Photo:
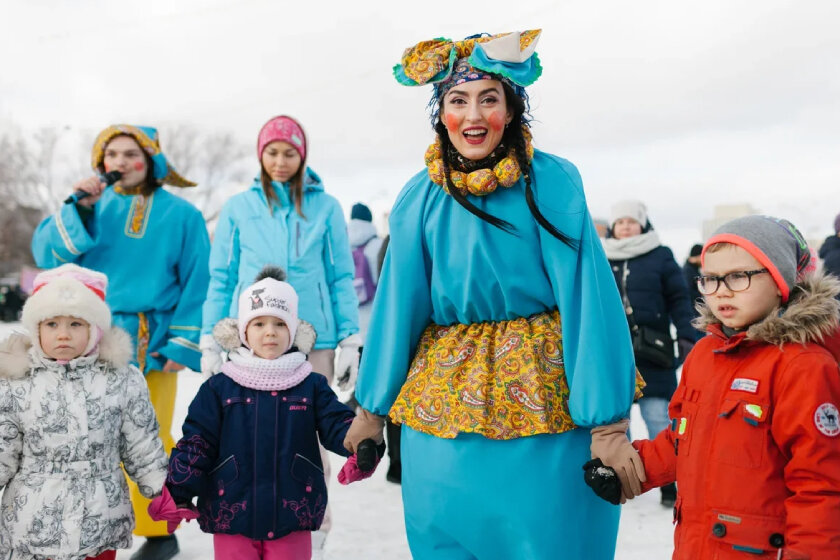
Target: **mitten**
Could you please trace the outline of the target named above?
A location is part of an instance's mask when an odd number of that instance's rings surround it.
[[[591,457],[601,459],[604,465],[613,468],[620,480],[624,497],[630,499],[641,494],[641,483],[646,481],[646,477],[643,463],[638,453],[627,438],[627,430],[629,426],[629,420],[625,419],[615,423],[603,426],[597,426],[591,430]]]
[[[357,453],[348,458],[337,476],[339,483],[345,485],[368,478],[374,473],[376,467],[379,463],[385,452],[385,443],[377,445],[371,438],[361,441],[358,447]]]
[[[360,354],[360,348],[362,344],[362,340],[358,333],[347,337],[339,342],[339,350],[336,374],[336,378],[339,389],[344,390],[352,390],[355,386],[356,380],[358,373]]]
[[[621,489],[621,484],[614,469],[609,467],[605,467],[600,459],[592,459],[583,465],[584,475],[584,479],[587,485],[601,498],[615,505],[618,505],[626,502]]]
[[[213,336],[214,335],[207,334],[200,336],[200,342],[199,347],[201,351],[200,367],[201,372],[205,379],[208,379],[221,370],[222,362],[222,348],[216,341]]]
[[[191,505],[187,507],[180,507],[176,505],[165,484],[161,494],[153,498],[147,509],[150,517],[156,521],[167,521],[167,531],[171,534],[177,528],[181,521],[188,521],[199,517],[197,510]]]

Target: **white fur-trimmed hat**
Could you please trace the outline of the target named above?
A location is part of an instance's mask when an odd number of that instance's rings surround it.
[[[103,334],[109,331],[111,326],[111,312],[104,300],[108,282],[107,278],[104,274],[72,264],[65,264],[59,267],[42,272],[34,278],[32,294],[23,306],[21,319],[23,325],[29,332],[35,345],[40,349],[39,324],[46,319],[59,316],[70,316],[83,319],[91,325],[91,331],[85,355],[91,352],[98,344]]]
[[[271,316],[280,318],[285,322],[289,331],[289,345],[293,343],[298,325],[298,297],[296,292],[290,284],[284,281],[285,273],[277,267],[266,266],[259,274],[255,283],[242,292],[239,299],[238,312],[238,325],[240,340],[247,348],[246,331],[248,324],[253,318],[261,316]]]

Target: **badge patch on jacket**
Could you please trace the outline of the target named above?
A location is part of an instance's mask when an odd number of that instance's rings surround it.
[[[749,379],[745,378],[737,378],[733,380],[730,388],[731,390],[742,391],[752,393],[757,393],[759,383],[758,380]]]
[[[832,403],[822,403],[816,410],[814,417],[814,421],[817,428],[820,432],[829,437],[836,437],[840,432],[840,423],[838,420],[838,408]]]

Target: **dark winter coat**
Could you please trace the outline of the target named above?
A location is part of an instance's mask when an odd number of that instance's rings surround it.
[[[700,314],[696,309],[696,304],[704,300],[697,287],[696,277],[700,275],[700,267],[697,265],[687,261],[683,265],[682,270],[684,279],[689,292],[691,310],[693,319],[700,316]]]
[[[840,237],[834,235],[827,238],[824,242],[819,251],[819,256],[824,262],[824,271],[840,278]]]
[[[699,334],[691,325],[692,314],[688,290],[681,270],[670,249],[664,246],[660,246],[647,253],[627,260],[609,260],[610,264],[620,291],[623,293],[622,276],[626,274],[627,296],[633,311],[633,319],[637,325],[649,327],[664,332],[670,332],[671,322],[675,325],[678,337],[693,341],[697,339]],[[676,387],[676,359],[672,368],[663,368],[637,358],[636,364],[647,385],[644,390],[644,396],[670,399]]]
[[[189,409],[183,428],[183,437],[171,454],[167,485],[176,503],[185,504],[198,495],[199,525],[204,532],[242,535],[255,540],[268,540],[280,538],[294,531],[315,531],[321,526],[327,502],[327,492],[318,444],[319,440],[327,449],[343,456],[350,456],[342,442],[355,414],[340,402],[323,375],[313,372],[299,384],[286,390],[264,391],[243,387],[224,374],[216,374],[201,386]]]

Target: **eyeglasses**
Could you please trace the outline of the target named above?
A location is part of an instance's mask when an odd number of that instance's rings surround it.
[[[697,285],[699,292],[704,295],[712,295],[718,291],[721,280],[731,292],[738,292],[747,290],[750,286],[752,276],[763,273],[769,272],[767,268],[763,268],[758,270],[732,272],[722,276],[709,276],[705,275],[696,277]]]

